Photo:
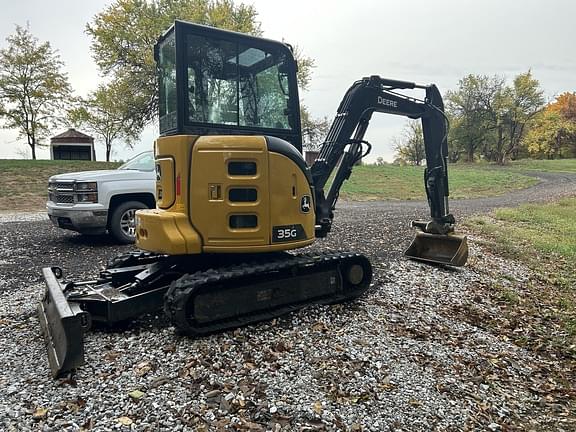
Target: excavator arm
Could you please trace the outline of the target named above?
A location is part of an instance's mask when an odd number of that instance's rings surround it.
[[[355,82],[345,94],[316,161],[311,168],[315,197],[316,219],[316,237],[325,237],[331,228],[333,213],[342,184],[350,175],[355,164],[370,151],[370,146],[364,139],[372,114],[376,112],[405,116],[412,119],[421,119],[424,138],[426,165],[424,176],[424,184],[430,210],[431,221],[413,221],[412,225],[420,229],[423,234],[417,237],[409,249],[413,258],[453,265],[463,265],[467,258],[467,250],[466,239],[458,236],[446,236],[454,231],[455,218],[449,213],[448,199],[449,193],[447,163],[447,124],[441,94],[435,85],[418,85],[414,83],[387,79],[376,76],[371,76]],[[425,100],[419,100],[397,92],[396,90],[421,88],[425,90]],[[331,177],[332,181],[326,191],[326,185]],[[367,151],[363,153],[364,144],[368,146]]]

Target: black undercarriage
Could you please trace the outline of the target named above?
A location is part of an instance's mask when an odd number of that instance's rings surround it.
[[[84,354],[82,336],[95,322],[113,326],[124,321],[164,308],[166,314],[179,332],[189,335],[203,335],[273,318],[312,304],[326,304],[342,302],[356,298],[367,290],[372,279],[372,269],[367,257],[353,253],[323,253],[293,254],[284,252],[271,254],[227,255],[168,256],[136,251],[114,258],[96,280],[63,284],[58,279],[63,275],[59,268],[44,269],[47,288],[46,295],[40,306],[45,319],[42,325],[47,343],[51,369],[55,377],[84,363]]]

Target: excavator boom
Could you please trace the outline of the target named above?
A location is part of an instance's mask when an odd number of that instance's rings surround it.
[[[355,82],[345,94],[316,161],[311,168],[316,200],[316,235],[323,238],[330,231],[335,207],[342,184],[351,175],[353,167],[370,149],[363,154],[364,136],[374,112],[405,116],[409,118],[421,120],[424,138],[426,165],[424,177],[425,189],[430,209],[431,220],[427,222],[421,221],[413,221],[413,226],[421,230],[405,253],[410,258],[428,262],[457,266],[463,266],[467,260],[468,250],[466,238],[453,234],[455,219],[449,212],[448,199],[449,194],[447,160],[448,149],[447,140],[447,120],[444,114],[444,106],[440,92],[435,85],[419,85],[414,83],[388,79],[377,76],[371,76]],[[401,94],[398,89],[425,89],[425,98],[421,100]],[[325,189],[328,179],[333,176],[333,180],[326,192]]]

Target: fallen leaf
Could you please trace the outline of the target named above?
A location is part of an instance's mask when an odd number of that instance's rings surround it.
[[[206,393],[205,397],[208,399],[209,398],[213,398],[219,396],[221,392],[217,389],[210,391]]]
[[[133,400],[140,400],[145,394],[145,392],[140,391],[142,390],[135,389],[137,390],[134,390],[128,394]]]
[[[169,383],[170,380],[171,379],[165,376],[159,376],[152,381],[150,385],[150,388],[156,388],[166,384]]]
[[[78,399],[69,400],[64,403],[65,407],[70,411],[74,413],[78,412],[79,410],[83,409],[86,404],[86,401],[80,397],[76,398]]]
[[[116,360],[121,354],[120,352],[112,350],[108,351],[107,351],[104,356],[105,360],[112,362]]]
[[[136,374],[141,377],[153,370],[154,366],[151,361],[143,361],[136,366],[135,369]]]
[[[121,424],[125,426],[130,426],[132,423],[133,425],[133,420],[131,418],[124,416],[117,418],[117,421]]]
[[[46,408],[38,407],[33,414],[33,419],[36,420],[40,420],[46,418],[48,411],[48,409]]]
[[[312,325],[312,330],[317,331],[326,332],[328,329],[325,324],[324,322],[318,321]]]
[[[94,421],[92,418],[88,418],[87,420],[82,426],[80,430],[83,431],[87,431],[93,429],[94,425]]]
[[[321,413],[322,415],[323,408],[322,410],[322,405],[320,401],[316,401],[313,405],[313,411],[320,415]]]

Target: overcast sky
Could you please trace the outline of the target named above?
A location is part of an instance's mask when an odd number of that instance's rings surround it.
[[[374,75],[424,83],[436,83],[442,92],[456,87],[459,79],[468,74],[504,75],[510,80],[516,75],[531,69],[535,78],[539,80],[549,100],[559,93],[576,90],[576,57],[573,52],[576,41],[576,2],[568,0],[435,0],[354,0],[307,0],[254,0],[244,2],[255,4],[265,37],[281,40],[300,47],[306,55],[315,59],[316,65],[309,91],[300,96],[314,115],[332,118],[344,93],[353,81],[364,76]],[[44,0],[4,1],[0,22],[0,47],[6,47],[5,37],[14,32],[15,24],[24,26],[29,23],[31,32],[42,41],[49,41],[62,57],[72,85],[78,95],[84,95],[97,86],[99,75],[90,53],[90,38],[84,33],[85,23],[112,1]],[[374,114],[367,136],[374,146],[372,159],[379,156],[392,159],[392,139],[400,134],[405,122],[403,118]],[[16,151],[27,147],[13,131],[0,130],[0,158],[22,157]],[[134,150],[125,149],[120,143],[114,156],[121,160],[151,147],[156,131],[149,127]],[[97,158],[103,159],[103,148],[97,145]],[[48,158],[48,150],[40,150],[40,157]],[[55,130],[53,135],[63,131]]]

